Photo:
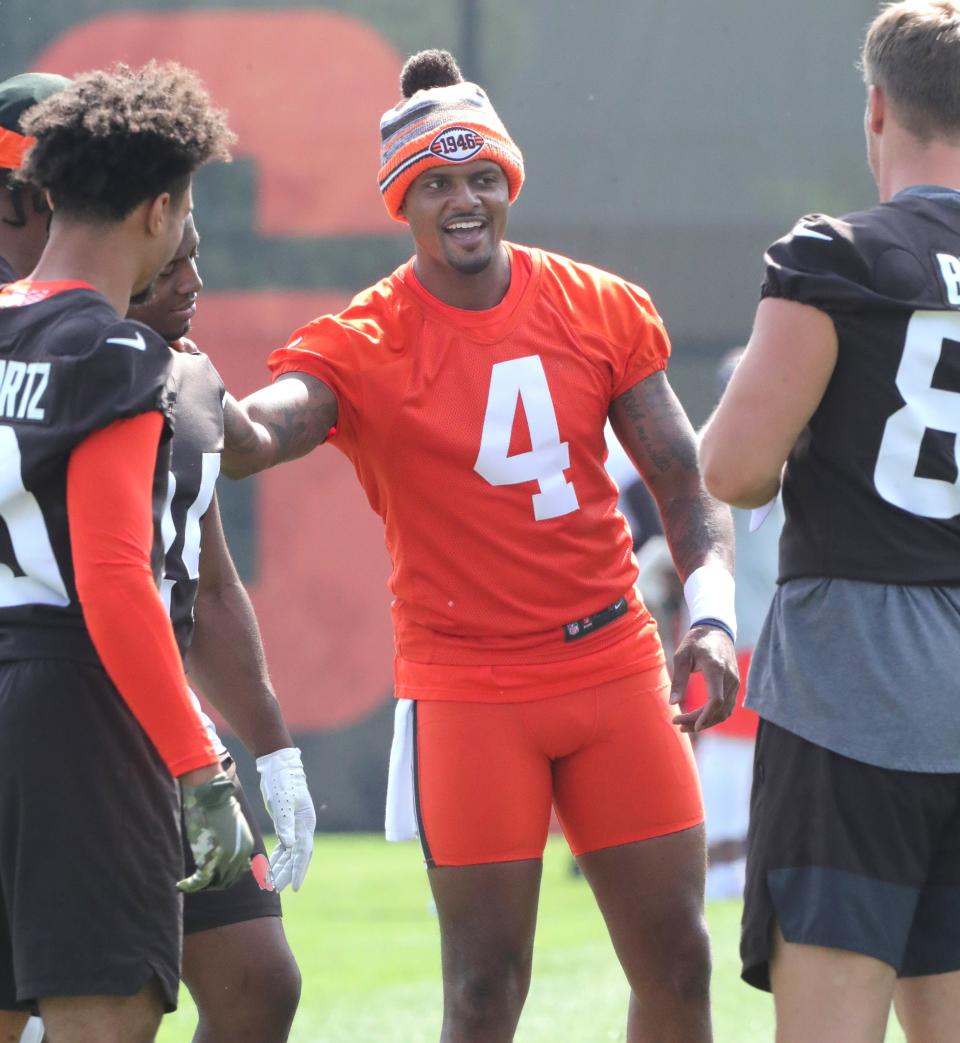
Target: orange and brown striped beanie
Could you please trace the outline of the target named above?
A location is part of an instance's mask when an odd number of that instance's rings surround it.
[[[472,82],[462,81],[448,85],[419,90],[386,112],[381,119],[381,166],[379,174],[379,186],[389,215],[400,222],[406,220],[399,212],[408,187],[416,177],[432,167],[484,159],[497,163],[504,171],[508,181],[510,203],[517,198],[524,180],[523,157],[495,112],[484,90]]]

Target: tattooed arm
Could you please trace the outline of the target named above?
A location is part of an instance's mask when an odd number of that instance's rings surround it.
[[[734,537],[730,510],[706,493],[698,468],[696,435],[664,372],[657,372],[639,383],[613,401],[610,416],[615,432],[656,501],[677,571],[683,581],[699,566],[709,563],[721,564],[732,572],[734,564]]]
[[[222,470],[230,478],[241,478],[283,462],[301,457],[325,441],[337,423],[338,407],[336,396],[325,383],[307,374],[291,373],[280,377],[275,383],[258,391],[238,402],[228,394],[224,406],[225,442],[222,458]]]
[[[611,403],[610,419],[618,437],[656,501],[674,563],[682,581],[703,564],[718,564],[734,572],[734,536],[730,510],[707,494],[698,469],[696,436],[664,373],[659,371],[632,387]],[[692,628],[678,647],[674,657],[672,704],[680,701],[691,672],[703,672],[709,695],[706,706],[674,718],[684,731],[699,731],[728,717],[734,706],[739,683],[734,646],[724,631],[705,625]]]

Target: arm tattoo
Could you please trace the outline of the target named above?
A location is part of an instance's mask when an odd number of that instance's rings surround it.
[[[678,571],[683,579],[709,559],[718,560],[732,570],[734,558],[732,519],[728,508],[712,498],[703,487],[699,471],[695,434],[683,409],[673,392],[664,373],[652,374],[612,402],[611,420],[619,438],[657,502],[665,534]]]
[[[224,401],[224,442],[235,453],[245,455],[256,451],[260,444],[256,429],[245,412],[233,396],[228,393]]]
[[[691,452],[685,440],[664,438],[664,424],[676,420],[675,413],[683,411],[678,402],[671,402],[666,395],[645,395],[640,392],[640,384],[628,391],[617,400],[630,424],[633,436],[641,449],[648,464],[661,474],[667,474],[676,463],[686,467],[696,467],[696,455],[695,446]]]
[[[297,374],[289,378],[282,378],[238,403],[228,395],[224,407],[225,446],[222,461],[224,472],[230,477],[242,477],[276,464],[302,456],[327,439],[337,420],[337,400],[330,388],[319,380],[303,374]]]
[[[251,419],[263,425],[269,433],[272,455],[271,464],[299,458],[326,440],[337,421],[337,400],[328,386],[314,378],[298,375],[294,379],[299,386],[293,388],[292,395],[284,395],[286,381],[282,378],[273,386],[279,389],[276,401],[258,401],[257,395],[246,401]]]

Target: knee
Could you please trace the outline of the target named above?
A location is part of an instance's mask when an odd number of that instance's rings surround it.
[[[299,969],[291,953],[285,949],[280,953],[271,954],[270,960],[245,960],[242,966],[233,966],[230,973],[217,980],[204,981],[199,989],[194,982],[189,982],[197,1005],[201,1030],[196,1038],[204,1040],[285,1040],[298,1006],[301,992],[301,978]]]
[[[708,934],[705,923],[701,920],[676,935],[669,955],[663,962],[663,969],[666,980],[660,983],[661,988],[666,987],[678,998],[690,1002],[707,1001],[709,996],[711,972],[711,959]]]
[[[634,996],[644,1007],[670,1005],[701,1006],[709,1002],[711,963],[708,933],[702,918],[678,919],[649,926],[622,963]]]
[[[299,1004],[302,985],[301,973],[291,953],[288,958],[281,963],[273,966],[269,975],[260,977],[256,983],[252,983],[252,992],[260,1009],[263,1022],[279,1029],[289,1029]]]
[[[486,961],[462,970],[445,982],[445,1013],[462,1028],[478,1028],[514,1022],[518,1019],[530,985],[530,961],[507,959],[499,961]]]

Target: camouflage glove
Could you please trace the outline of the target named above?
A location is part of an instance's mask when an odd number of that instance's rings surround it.
[[[249,827],[234,793],[233,782],[222,772],[198,786],[181,783],[183,810],[187,838],[197,868],[192,876],[178,882],[177,886],[182,892],[193,893],[204,889],[219,890],[228,888],[239,881],[245,872],[249,870],[253,841]]]

